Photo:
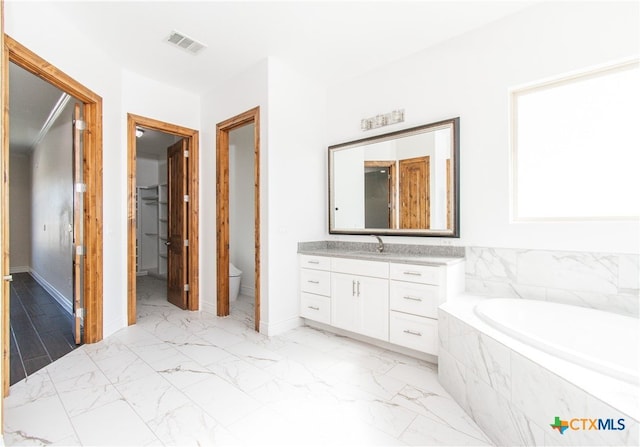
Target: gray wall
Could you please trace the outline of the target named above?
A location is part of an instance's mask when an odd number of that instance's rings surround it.
[[[72,118],[73,101],[71,101],[41,142],[35,149],[32,155],[32,225],[31,233],[32,261],[32,271],[41,281],[45,281],[59,298],[63,298],[71,304],[73,295],[73,270],[72,261],[73,235],[70,230],[73,222]]]
[[[10,153],[10,260],[11,272],[28,272],[31,262],[31,156],[24,154],[20,154]]]

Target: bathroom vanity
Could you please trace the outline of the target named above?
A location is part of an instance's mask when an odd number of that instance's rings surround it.
[[[422,247],[393,245],[388,252],[377,253],[372,244],[357,244],[324,242],[306,246],[302,243],[299,249],[300,314],[310,325],[329,330],[336,330],[392,349],[409,350],[434,356],[438,355],[438,306],[464,289],[464,249],[460,247]],[[411,247],[413,251],[403,251],[401,247]]]

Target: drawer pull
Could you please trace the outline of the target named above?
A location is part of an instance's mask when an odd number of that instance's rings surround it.
[[[418,302],[422,302],[422,298],[418,297],[410,296],[404,296],[403,298],[407,300],[418,301]]]
[[[320,309],[319,307],[311,306],[306,306],[310,309],[317,311],[321,310]]]
[[[417,336],[422,336],[422,333],[420,332],[409,330],[408,329],[403,331],[404,333]]]
[[[307,263],[310,264],[319,264],[320,262],[316,260],[308,260]]]
[[[317,280],[308,280],[308,283],[314,284],[318,284],[321,282]]]
[[[423,275],[419,272],[415,271],[405,271],[403,273],[406,275],[417,276],[421,276]]]

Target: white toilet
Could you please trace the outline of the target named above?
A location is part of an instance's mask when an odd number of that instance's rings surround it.
[[[241,279],[242,275],[242,271],[241,271],[231,263],[229,265],[229,301],[232,302],[236,300],[239,294]]]

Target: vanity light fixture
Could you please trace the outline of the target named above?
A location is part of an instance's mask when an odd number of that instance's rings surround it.
[[[136,127],[136,138],[139,138],[143,136],[145,132],[145,130],[139,127]]]
[[[361,120],[361,130],[365,131],[381,127],[388,125],[404,122],[404,109],[398,109],[385,114],[380,114],[373,117],[367,118]]]

